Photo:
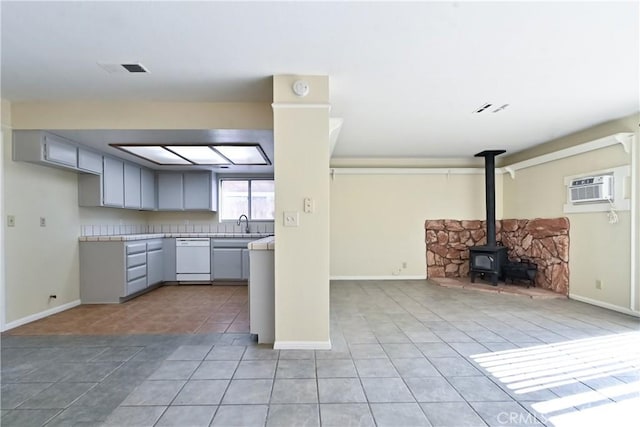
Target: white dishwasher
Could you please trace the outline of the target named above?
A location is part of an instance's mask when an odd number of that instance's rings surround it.
[[[211,281],[211,263],[210,238],[176,238],[176,281]]]

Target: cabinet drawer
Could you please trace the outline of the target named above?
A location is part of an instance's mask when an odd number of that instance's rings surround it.
[[[127,244],[126,247],[126,254],[128,255],[137,253],[146,252],[146,243],[138,243],[134,244]]]
[[[129,295],[142,290],[146,288],[147,287],[147,283],[146,276],[142,277],[132,281],[127,282],[127,295]]]
[[[160,240],[156,241],[148,242],[147,245],[147,249],[148,251],[161,250],[163,247],[163,242]]]
[[[146,264],[135,267],[127,269],[127,282],[130,282],[136,279],[140,278],[144,278],[146,284]]]
[[[127,268],[137,267],[138,266],[147,264],[146,263],[146,253],[145,252],[126,256],[127,257]]]

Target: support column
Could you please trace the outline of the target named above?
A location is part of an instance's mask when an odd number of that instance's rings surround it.
[[[327,349],[331,347],[329,329],[329,112],[329,81],[327,76],[306,76],[280,75],[273,78],[275,212],[275,349]],[[300,95],[294,92],[294,83],[300,81],[297,90]]]

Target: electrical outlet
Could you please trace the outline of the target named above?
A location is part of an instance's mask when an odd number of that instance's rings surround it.
[[[283,214],[283,222],[285,227],[298,227],[299,225],[299,213],[295,211],[285,211]]]
[[[15,227],[15,216],[13,215],[8,215],[7,218],[7,226],[10,227]]]
[[[46,218],[44,217],[40,217],[40,227],[46,227]]]
[[[402,263],[402,268],[405,269],[407,268],[407,262],[405,261],[403,262]]]
[[[595,282],[595,288],[598,289],[602,289],[602,281],[599,279],[598,278]]]

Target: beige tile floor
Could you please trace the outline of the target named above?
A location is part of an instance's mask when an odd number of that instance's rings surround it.
[[[440,286],[424,281],[344,281],[331,283],[331,350],[277,350],[256,343],[255,335],[229,332],[233,325],[242,325],[246,311],[246,288],[166,287],[119,306],[99,306],[67,318],[65,332],[84,330],[79,319],[104,328],[106,334],[80,335],[2,335],[0,424],[4,427],[89,425],[94,426],[259,426],[263,427],[334,426],[454,426],[635,426],[640,399],[640,319],[567,299],[542,299]],[[189,333],[109,334],[105,324],[139,324],[151,330],[162,330],[173,321]],[[198,333],[206,323],[226,324],[226,333]]]
[[[81,305],[66,311],[10,330],[5,334],[12,335],[112,335],[135,334],[178,334],[245,333],[249,331],[247,285],[220,286],[198,285],[176,285],[161,287],[122,304],[93,304]]]

